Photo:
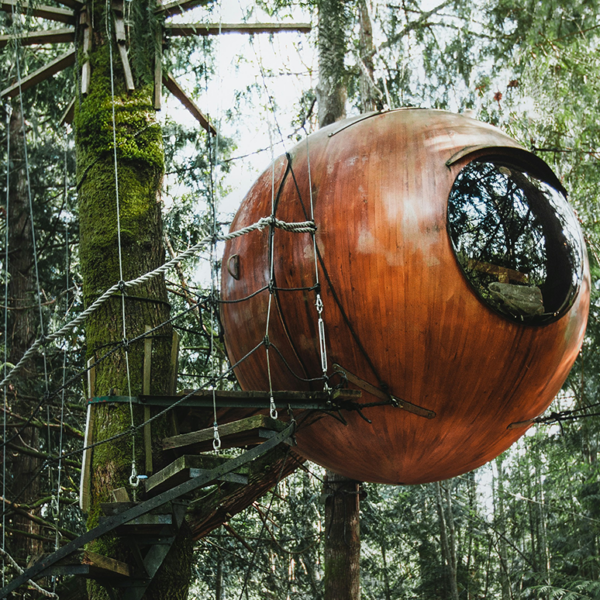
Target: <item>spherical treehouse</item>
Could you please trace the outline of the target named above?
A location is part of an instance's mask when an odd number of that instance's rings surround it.
[[[504,451],[527,430],[528,421],[543,412],[558,392],[576,358],[583,339],[589,304],[589,272],[581,233],[558,179],[546,164],[496,128],[467,117],[436,110],[404,109],[357,117],[325,127],[276,160],[254,184],[231,225],[234,231],[272,214],[286,223],[309,220],[314,206],[316,258],[312,236],[268,228],[227,242],[223,261],[222,314],[227,350],[234,364],[264,339],[269,315],[270,370],[273,389],[322,389],[322,382],[306,382],[322,374],[315,300],[317,292],[322,296],[329,374],[344,373],[352,387],[362,388],[361,411],[341,411],[342,420],[326,415],[297,432],[298,451],[309,459],[336,472],[361,481],[411,484],[445,479],[475,469]],[[269,389],[266,353],[262,347],[238,365],[235,372],[243,389]]]

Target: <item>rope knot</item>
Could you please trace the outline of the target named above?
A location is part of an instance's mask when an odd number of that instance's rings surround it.
[[[129,351],[130,344],[131,342],[127,338],[123,338],[122,343],[123,347],[127,353],[128,349]]]
[[[126,285],[124,280],[120,280],[117,285],[118,288],[121,293],[124,294],[126,289]]]

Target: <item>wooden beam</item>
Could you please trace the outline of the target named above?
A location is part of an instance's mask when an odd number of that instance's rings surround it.
[[[172,36],[203,36],[216,35],[230,33],[253,34],[287,32],[292,32],[309,33],[313,27],[308,23],[292,23],[288,24],[276,23],[242,23],[232,24],[198,23],[183,24],[165,23],[164,28],[165,32]]]
[[[115,35],[120,56],[124,71],[125,80],[127,89],[129,92],[133,91],[135,87],[127,52],[126,41],[126,32],[123,15],[121,2],[115,2],[113,5],[113,11],[115,30]]]
[[[24,32],[26,33],[15,35],[0,35],[0,48],[6,46],[10,40],[17,40],[23,45],[32,45],[49,44],[74,42],[74,29],[70,28],[53,30]]]
[[[17,2],[17,0],[0,0],[0,10],[10,13],[17,12],[53,21],[61,22],[67,24],[75,24],[76,20],[76,16],[73,10],[59,8],[41,5],[33,5],[26,2]]]
[[[73,98],[67,107],[61,119],[60,124],[62,126],[69,124],[69,125],[73,122],[74,114],[75,98]]]
[[[163,33],[163,28],[157,28],[155,42],[155,53],[154,76],[154,91],[153,104],[155,110],[161,110],[162,104],[162,59]],[[157,0],[157,4],[162,4],[162,0]]]
[[[162,14],[166,16],[170,16],[183,13],[185,11],[200,6],[210,4],[213,0],[178,0],[156,7],[154,12],[157,14]]]
[[[191,99],[187,96],[183,90],[171,75],[169,74],[163,76],[163,83],[167,88],[188,110],[200,124],[209,134],[216,135],[217,133],[216,129],[209,123],[208,119],[201,111]]]
[[[59,57],[50,63],[32,73],[28,76],[21,80],[20,88],[18,82],[0,92],[0,98],[9,97],[13,97],[19,94],[19,90],[24,91],[34,86],[64,69],[74,64],[76,57],[76,51],[73,49]]]
[[[83,10],[80,14],[80,25],[83,29],[83,45],[84,61],[81,70],[81,94],[85,96],[88,92],[91,78],[91,66],[89,58],[92,47],[92,33],[87,11]]]

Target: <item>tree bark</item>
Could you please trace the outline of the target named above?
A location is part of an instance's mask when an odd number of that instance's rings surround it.
[[[325,529],[324,574],[325,600],[358,600],[360,596],[360,540],[359,501],[360,483],[328,471],[326,477],[324,486],[325,504]]]
[[[439,521],[442,556],[443,565],[446,572],[446,578],[450,600],[458,600],[458,592],[456,576],[456,569],[454,545],[454,541],[452,531],[453,525],[451,529],[448,522],[448,517],[452,518],[451,514],[448,515],[445,509],[441,491],[441,484],[438,482],[434,483],[436,494],[436,505]]]
[[[323,127],[346,117],[346,110],[345,106],[347,95],[344,61],[346,50],[347,22],[347,8],[345,0],[319,0],[318,5],[319,14],[318,35],[319,69],[319,82],[316,89],[318,105],[318,117],[319,127]]]
[[[7,218],[9,255],[8,266],[9,283],[8,290],[10,313],[8,363],[16,364],[34,340],[38,331],[36,286],[32,238],[32,215],[30,214],[24,153],[25,133],[22,128],[22,116],[18,99],[14,103],[9,125],[11,141],[9,207]],[[41,458],[20,452],[7,454],[7,499],[18,497],[18,503],[29,504],[40,496],[41,477],[33,477],[41,464]],[[31,402],[20,395],[38,397],[42,391],[36,381],[36,362],[32,359],[26,363],[21,374],[9,388],[9,407],[12,412],[28,417],[31,411]],[[43,550],[43,544],[39,539],[16,535],[10,543],[12,553],[21,564],[25,564],[30,557],[40,555]],[[37,449],[39,445],[39,429],[33,426],[17,427],[7,432],[10,437],[18,433],[15,441],[18,445]],[[40,526],[32,521],[15,514],[12,518],[12,527],[33,535],[41,535]]]
[[[152,104],[153,86],[145,84],[143,74],[135,74],[137,89],[128,95],[117,49],[112,48],[112,63],[114,72],[117,166],[115,174],[109,43],[104,24],[112,15],[105,15],[103,2],[88,7],[95,11],[93,22],[103,24],[93,35],[94,47],[89,57],[92,75],[88,94],[76,107],[75,121],[80,221],[80,255],[84,301],[87,306],[107,289],[122,279],[129,280],[158,267],[165,259],[163,244],[160,195],[164,159],[161,133]],[[124,298],[126,331],[123,332],[121,297],[115,297],[89,318],[86,324],[87,356],[95,360],[124,341],[144,333],[146,326],[155,327],[170,318],[164,278],[154,278]],[[131,496],[136,496],[129,483],[133,459],[138,473],[146,474],[143,438],[139,432],[94,448],[92,461],[91,506],[88,517],[88,528],[96,526],[101,515],[100,503],[110,501],[110,491],[126,486]],[[125,349],[121,348],[95,367],[95,395],[109,395],[113,392],[134,396],[142,393],[144,343],[129,346],[127,363]],[[188,528],[186,524],[146,593],[144,599],[178,600],[186,598],[190,580],[193,542]],[[170,362],[172,334],[171,327],[163,327],[153,334],[150,394],[170,394],[171,369]],[[94,441],[97,442],[128,430],[132,420],[129,404],[94,405]],[[103,536],[92,544],[90,550],[128,562],[132,561],[128,549],[118,537]],[[165,466],[160,447],[160,439],[170,433],[169,422],[166,417],[151,423],[154,471]],[[91,600],[107,598],[106,591],[95,582],[89,582],[88,591]],[[133,422],[137,425],[144,421],[143,408],[133,407]],[[122,277],[118,250],[118,226],[121,240]],[[120,205],[120,225],[117,224],[117,192]]]

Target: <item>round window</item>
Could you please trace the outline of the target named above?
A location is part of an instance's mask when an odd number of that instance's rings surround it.
[[[522,169],[501,160],[482,159],[470,163],[461,170],[454,183],[448,200],[448,227],[455,254],[468,280],[485,303],[504,316],[529,324],[543,324],[557,319],[569,309],[577,294],[582,276],[583,244],[576,219],[563,194],[552,186],[531,176]]]

